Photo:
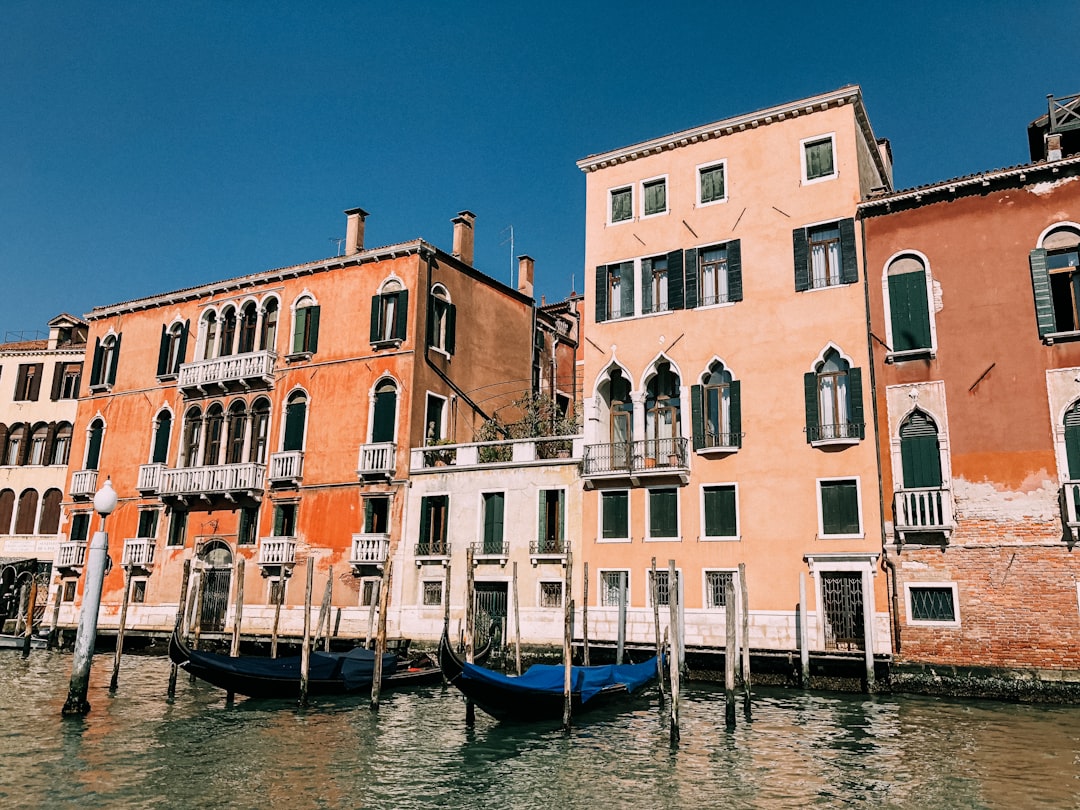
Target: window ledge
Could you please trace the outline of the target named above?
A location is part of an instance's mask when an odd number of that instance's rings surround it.
[[[822,534],[820,533],[816,535],[816,540],[834,540],[855,539],[860,540],[865,539],[865,533],[851,534]]]
[[[673,314],[676,310],[668,308],[669,309],[655,310],[643,311],[639,317],[652,317],[669,315]]]
[[[175,381],[178,377],[177,373],[173,372],[174,373],[168,373],[156,375],[156,379],[160,382],[168,382]]]
[[[857,437],[849,438],[835,438],[814,440],[810,443],[812,447],[818,448],[822,447],[851,446],[858,444],[863,440]]]
[[[686,309],[694,311],[705,310],[710,310],[726,308],[734,306],[738,302],[729,300],[719,301],[715,303],[704,305],[700,304],[692,308],[688,308]]]
[[[442,348],[434,345],[429,345],[428,348],[433,351],[439,354],[444,356],[448,361],[453,357],[449,352]]]
[[[729,198],[725,195],[724,197],[715,200],[705,201],[699,201],[694,205],[695,209],[700,208],[727,203]]]
[[[733,445],[731,446],[714,446],[698,448],[695,452],[699,455],[708,457],[713,456],[724,456],[737,453],[742,447]]]
[[[306,351],[302,352],[295,352],[286,355],[286,362],[290,363],[308,361],[313,357],[313,352]]]
[[[1048,345],[1052,345],[1056,342],[1066,342],[1080,340],[1080,331],[1069,331],[1065,332],[1054,332],[1043,335],[1043,342]]]
[[[665,209],[665,210],[652,213],[648,214],[642,214],[638,219],[643,220],[666,216],[670,214],[670,209]]]
[[[663,542],[682,543],[682,538],[680,534],[676,536],[663,536],[659,537],[645,536],[642,541],[649,543],[658,542]]]
[[[599,537],[595,539],[595,543],[631,543],[633,539],[629,537],[615,538],[607,538]]]
[[[112,390],[112,385],[108,383],[97,383],[89,385],[89,390],[93,393],[97,393],[108,392]]]
[[[810,293],[820,291],[831,290],[851,286],[858,282],[845,282],[841,280],[833,283],[825,284],[816,287],[813,283],[804,290],[799,292]]]
[[[741,535],[734,535],[732,536],[704,536],[699,538],[699,542],[741,542]]]
[[[914,359],[932,359],[936,358],[936,352],[933,348],[928,347],[909,350],[886,352],[885,363],[894,363]]]
[[[803,177],[801,185],[804,186],[816,184],[822,182],[838,179],[839,175],[838,171],[831,174],[813,178],[809,178]]]
[[[608,220],[607,226],[617,226],[622,225],[636,221],[637,218],[632,216],[628,218],[617,220]]]
[[[404,341],[400,338],[394,338],[390,339],[374,341],[371,344],[374,349],[397,348],[401,346]]]

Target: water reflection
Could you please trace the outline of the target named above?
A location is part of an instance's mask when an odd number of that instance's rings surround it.
[[[656,695],[647,696],[630,711],[595,714],[568,734],[553,726],[504,726],[479,713],[474,728],[464,726],[464,706],[456,691],[437,686],[386,694],[379,713],[369,711],[367,696],[320,698],[302,713],[289,701],[226,701],[222,691],[181,677],[175,700],[165,699],[169,662],[159,658],[128,657],[118,692],[108,694],[108,658],[95,659],[89,697],[94,710],[84,719],[60,719],[71,663],[70,656],[44,652],[24,661],[16,655],[0,655],[0,804],[6,808],[75,805],[102,807],[461,807],[470,808],[728,807],[767,808],[864,805],[887,807],[1080,807],[1080,709],[928,699],[852,696],[761,690],[755,696],[753,723],[725,729],[723,696],[710,687],[688,685],[683,695],[681,745],[669,746],[666,712]]]

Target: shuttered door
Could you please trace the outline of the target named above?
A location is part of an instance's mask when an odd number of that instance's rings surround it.
[[[1065,426],[1065,439],[1069,476],[1070,480],[1080,480],[1080,403],[1076,403],[1066,414],[1064,422]]]
[[[285,434],[283,444],[283,451],[298,451],[303,449],[303,442],[306,417],[306,401],[300,400],[289,404],[286,409],[286,415]]]
[[[903,484],[906,489],[919,488],[936,488],[942,485],[939,445],[936,426],[926,414],[916,411],[905,422],[900,431]]]
[[[396,390],[382,390],[376,394],[374,412],[374,421],[372,433],[372,443],[393,442],[396,411]]]
[[[484,493],[484,522],[483,553],[488,554],[502,554],[504,527],[504,493]]]
[[[888,282],[892,328],[892,350],[899,352],[930,348],[931,342],[928,306],[925,274],[921,271],[888,276]]]
[[[99,423],[95,423],[91,428],[88,452],[87,451],[86,469],[90,470],[94,470],[98,469],[99,459],[103,433],[103,426]]]

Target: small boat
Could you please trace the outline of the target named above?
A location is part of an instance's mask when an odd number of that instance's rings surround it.
[[[439,647],[439,661],[444,677],[484,712],[501,721],[522,721],[561,720],[563,716],[565,672],[564,665],[534,665],[520,676],[511,676],[459,660],[444,634]],[[627,699],[658,677],[656,656],[640,664],[609,665],[571,668],[571,712],[574,717],[580,713]]]
[[[296,698],[300,695],[301,656],[270,658],[254,656],[232,656],[189,649],[178,633],[174,632],[170,641],[169,652],[172,661],[197,677],[221,688],[251,697]],[[348,694],[371,688],[376,658],[374,651],[361,647],[346,652],[332,653],[313,651],[309,654],[308,695]],[[425,654],[410,660],[403,660],[393,653],[385,653],[382,660],[383,666],[382,689],[440,682],[442,674],[438,663]]]
[[[21,635],[5,634],[0,634],[0,649],[23,649],[25,642],[25,636]],[[34,635],[31,638],[31,649],[46,649],[47,645],[47,639]]]

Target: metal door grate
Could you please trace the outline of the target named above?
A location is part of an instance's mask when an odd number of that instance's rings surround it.
[[[825,646],[827,650],[864,650],[863,603],[862,574],[858,572],[831,572],[821,574],[825,628]]]

